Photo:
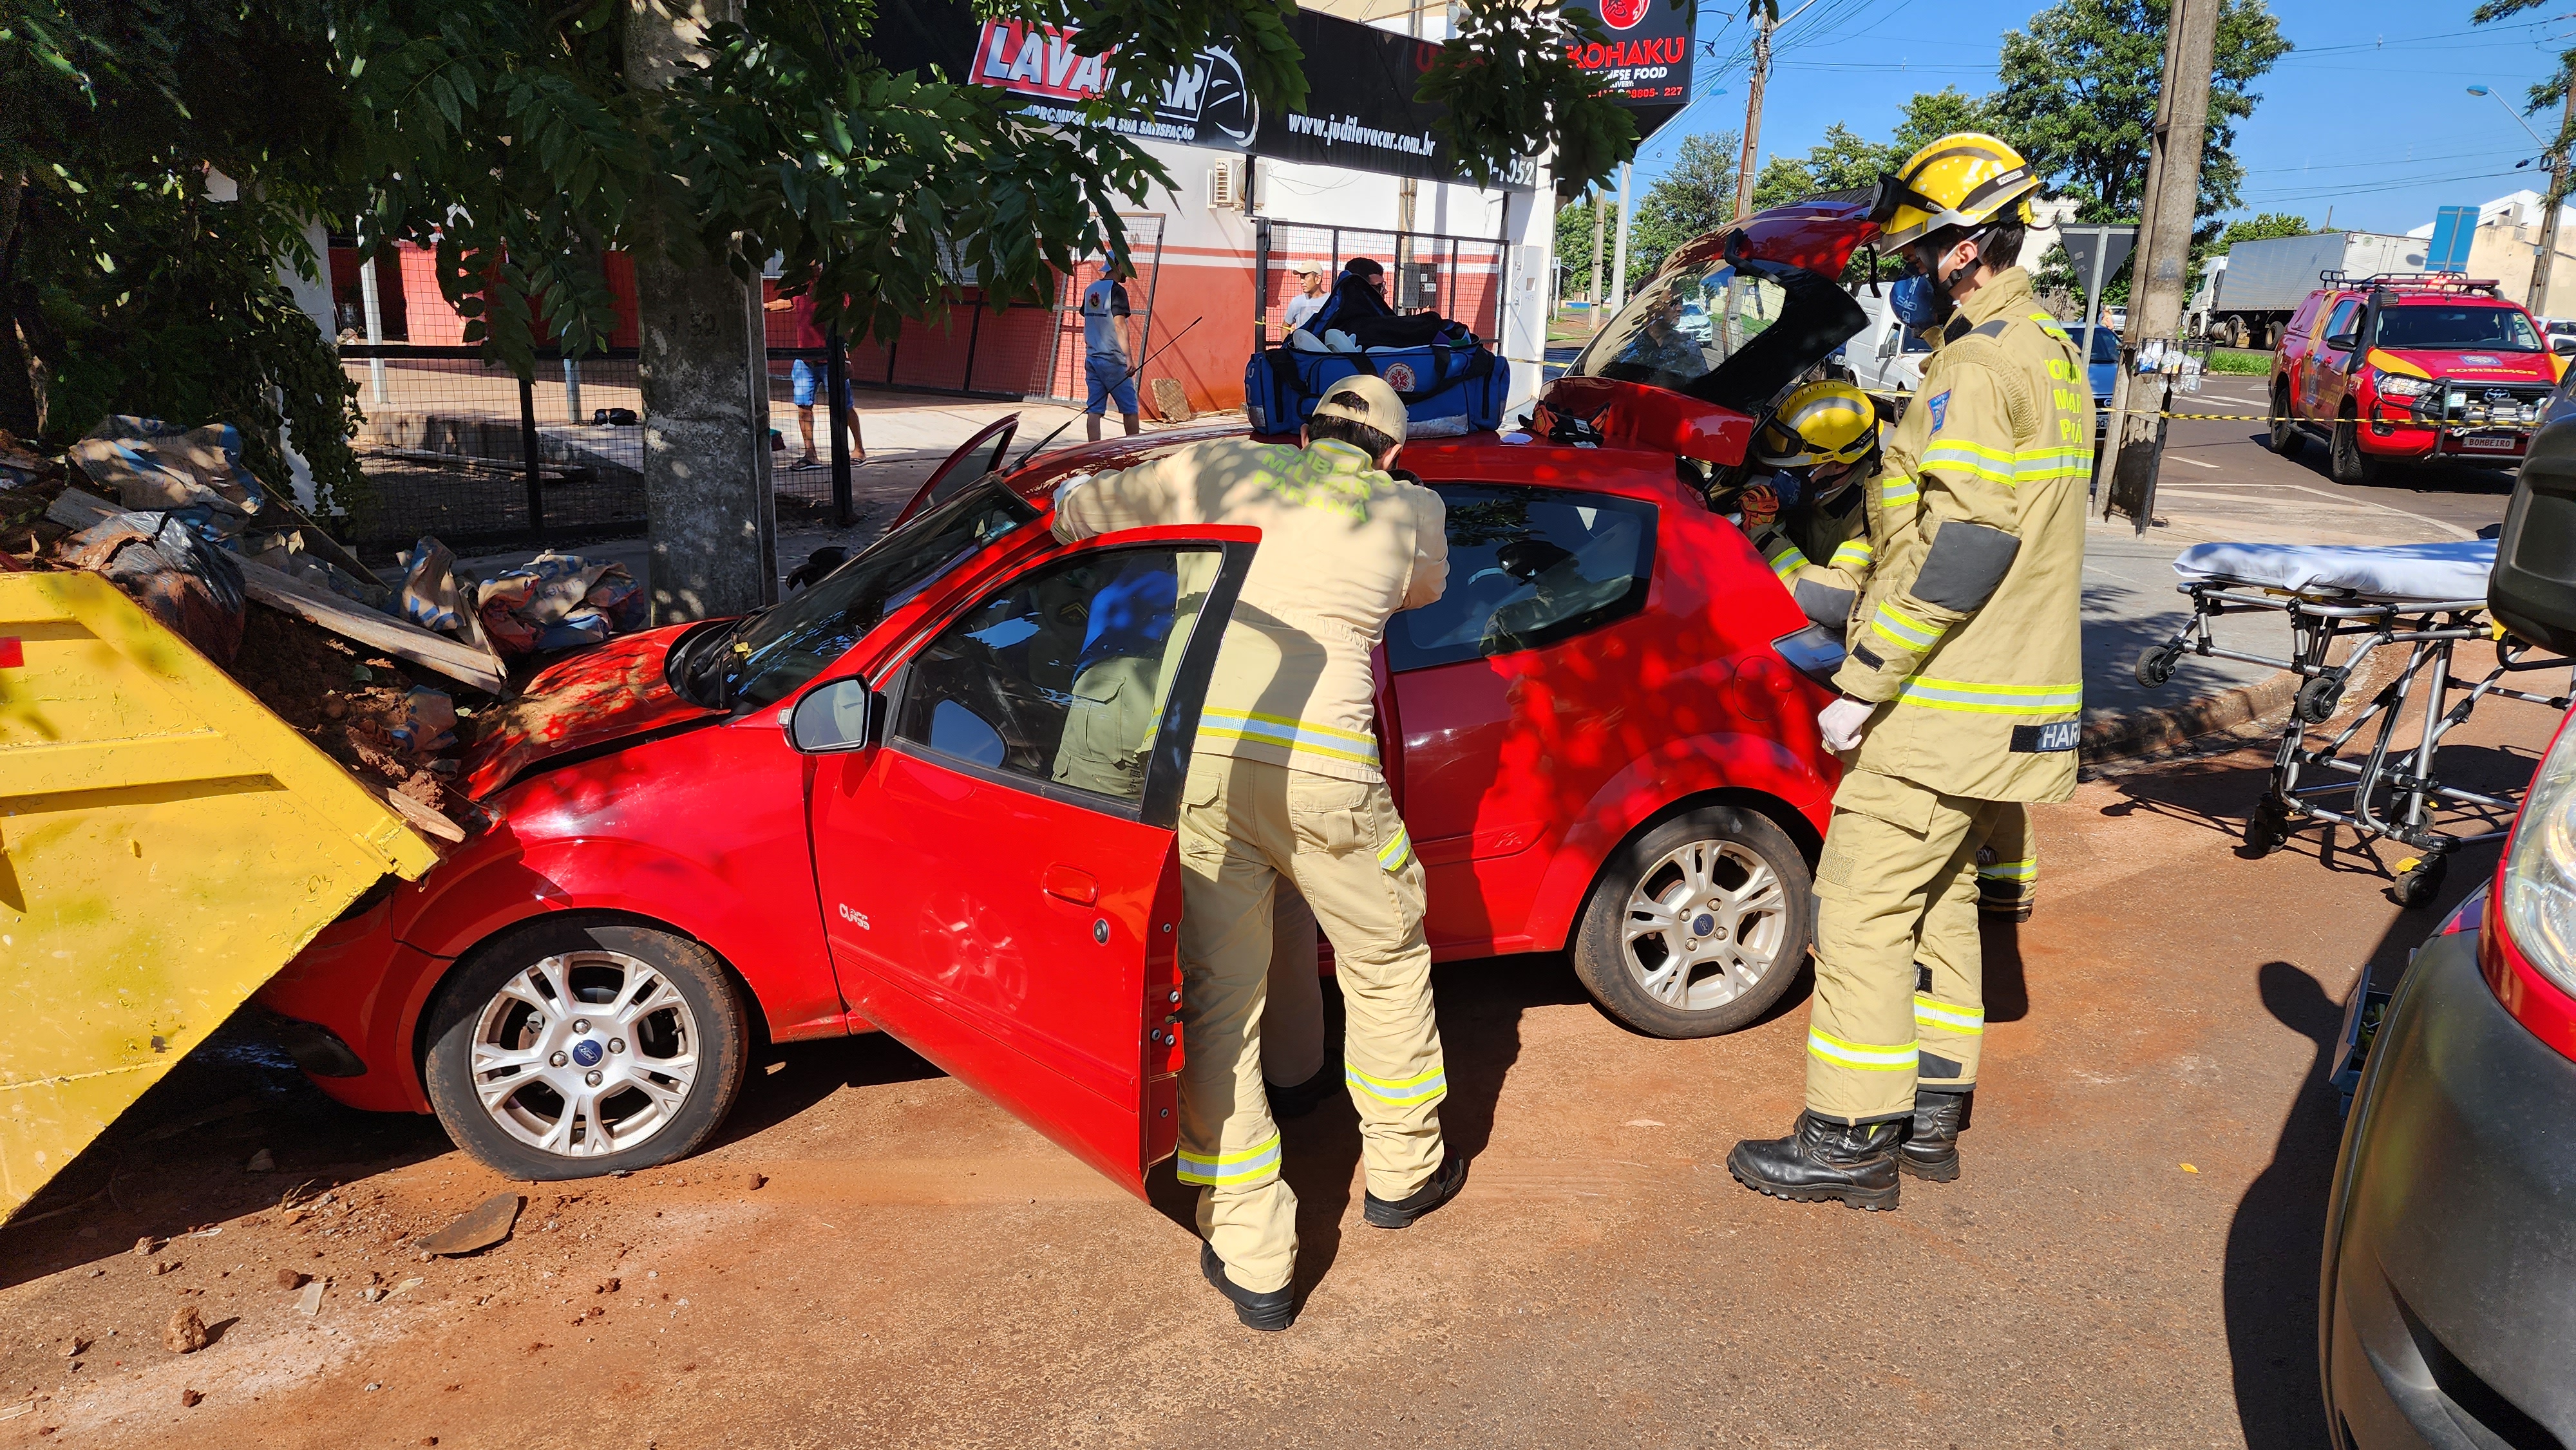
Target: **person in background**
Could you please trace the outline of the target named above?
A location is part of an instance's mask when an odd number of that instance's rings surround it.
[[[1292,274],[1299,279],[1300,292],[1288,301],[1285,311],[1285,329],[1292,333],[1300,329],[1325,306],[1327,300],[1321,267],[1311,262],[1302,262],[1291,268]]]
[[[1327,301],[1307,323],[1307,329],[1321,336],[1329,326],[1347,331],[1354,320],[1395,315],[1385,298],[1384,268],[1373,259],[1358,257],[1347,262]]]
[[[802,454],[790,467],[803,471],[824,466],[816,454],[814,403],[825,369],[819,361],[799,356],[791,364],[792,393],[802,444]],[[813,300],[810,293],[801,296],[776,298],[764,304],[764,311],[791,313],[797,349],[827,349],[829,340],[813,321]],[[845,373],[838,405],[844,410],[853,466],[865,462],[865,451],[852,387]]]
[[[1133,311],[1125,284],[1135,273],[1124,254],[1112,253],[1103,267],[1102,275],[1084,290],[1079,306],[1085,333],[1087,398],[1085,406],[1087,439],[1098,442],[1106,409],[1113,400],[1120,412],[1127,436],[1139,433],[1139,403],[1132,373],[1135,369],[1127,334]]]

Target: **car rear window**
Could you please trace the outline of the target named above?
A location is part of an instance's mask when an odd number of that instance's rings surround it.
[[[1645,602],[1651,578],[1657,510],[1649,503],[1593,493],[1473,484],[1435,484],[1446,506],[1449,571],[1446,591],[1437,602],[1392,616],[1386,633],[1390,667],[1397,672],[1542,647],[1637,612]]]
[[[2382,308],[2375,345],[2390,348],[2473,348],[2515,352],[2539,352],[2543,346],[2527,315],[2516,309],[2498,306],[2414,304]]]

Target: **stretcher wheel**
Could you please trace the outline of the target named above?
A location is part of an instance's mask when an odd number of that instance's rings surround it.
[[[2287,837],[2288,817],[2287,807],[2277,796],[2267,794],[2257,805],[2246,826],[2244,841],[2251,858],[2260,859],[2284,843]]]
[[[2446,877],[2446,857],[2435,855],[2416,860],[2398,877],[2394,890],[2396,899],[2403,908],[2421,908],[2431,904],[2439,893]]]
[[[2169,644],[2149,648],[2140,655],[2134,669],[2135,678],[2142,687],[2153,689],[2169,681],[2177,665],[2181,651],[2179,645]]]
[[[2310,723],[2321,723],[2331,718],[2339,705],[2345,682],[2339,672],[2331,672],[2312,678],[2302,685],[2296,697],[2296,710],[2301,719]]]

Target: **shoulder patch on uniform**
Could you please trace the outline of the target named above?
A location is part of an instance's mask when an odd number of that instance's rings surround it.
[[[2008,327],[2008,320],[1999,318],[1975,328],[1972,335],[2001,339]]]
[[[1924,405],[1931,418],[1930,433],[1937,434],[1944,425],[1947,406],[1951,396],[1951,390],[1946,390],[1927,400]]]

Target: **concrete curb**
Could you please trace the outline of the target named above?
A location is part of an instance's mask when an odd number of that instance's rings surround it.
[[[2266,717],[2291,706],[2301,682],[2296,673],[2282,670],[2250,685],[2228,688],[2170,706],[2137,710],[2087,721],[2079,738],[2079,760],[2088,765],[2121,761],[2181,747],[2196,738]]]

